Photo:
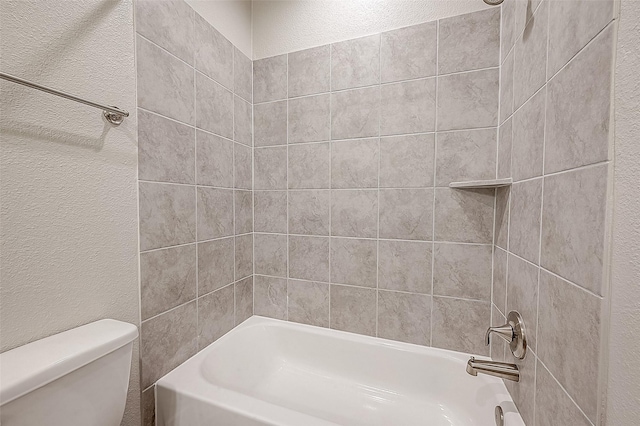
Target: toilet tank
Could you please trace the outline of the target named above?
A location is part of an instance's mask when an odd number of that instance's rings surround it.
[[[118,426],[123,416],[127,393],[131,363],[133,342],[138,336],[137,328],[132,324],[109,319],[105,319],[39,340],[0,354],[0,425],[5,426]]]

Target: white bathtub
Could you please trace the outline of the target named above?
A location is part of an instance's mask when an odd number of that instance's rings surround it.
[[[158,381],[156,387],[156,422],[157,426],[266,425],[313,426],[327,425],[398,426],[420,425],[495,426],[494,409],[499,404],[505,412],[505,426],[524,425],[502,381],[488,376],[469,376],[465,370],[468,354],[401,343],[344,332],[253,316]]]

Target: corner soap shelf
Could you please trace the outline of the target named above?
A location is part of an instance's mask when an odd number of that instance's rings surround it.
[[[480,189],[497,188],[502,187],[511,186],[512,182],[512,178],[501,178],[503,179],[480,180],[453,182],[448,185],[452,188],[465,189]]]

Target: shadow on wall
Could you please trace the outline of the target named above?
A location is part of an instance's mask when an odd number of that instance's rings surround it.
[[[8,138],[17,137],[44,142],[53,142],[61,144],[85,148],[98,152],[103,148],[105,140],[109,131],[113,126],[105,121],[101,134],[96,137],[89,137],[86,135],[33,124],[33,122],[12,121],[3,122],[3,132]],[[135,135],[131,135],[131,139],[135,140]]]

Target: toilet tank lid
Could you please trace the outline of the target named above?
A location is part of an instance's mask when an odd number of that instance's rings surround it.
[[[35,341],[0,354],[0,405],[3,405],[86,365],[91,362],[122,347],[136,339],[138,335],[137,327],[131,324],[111,319],[104,319]]]

